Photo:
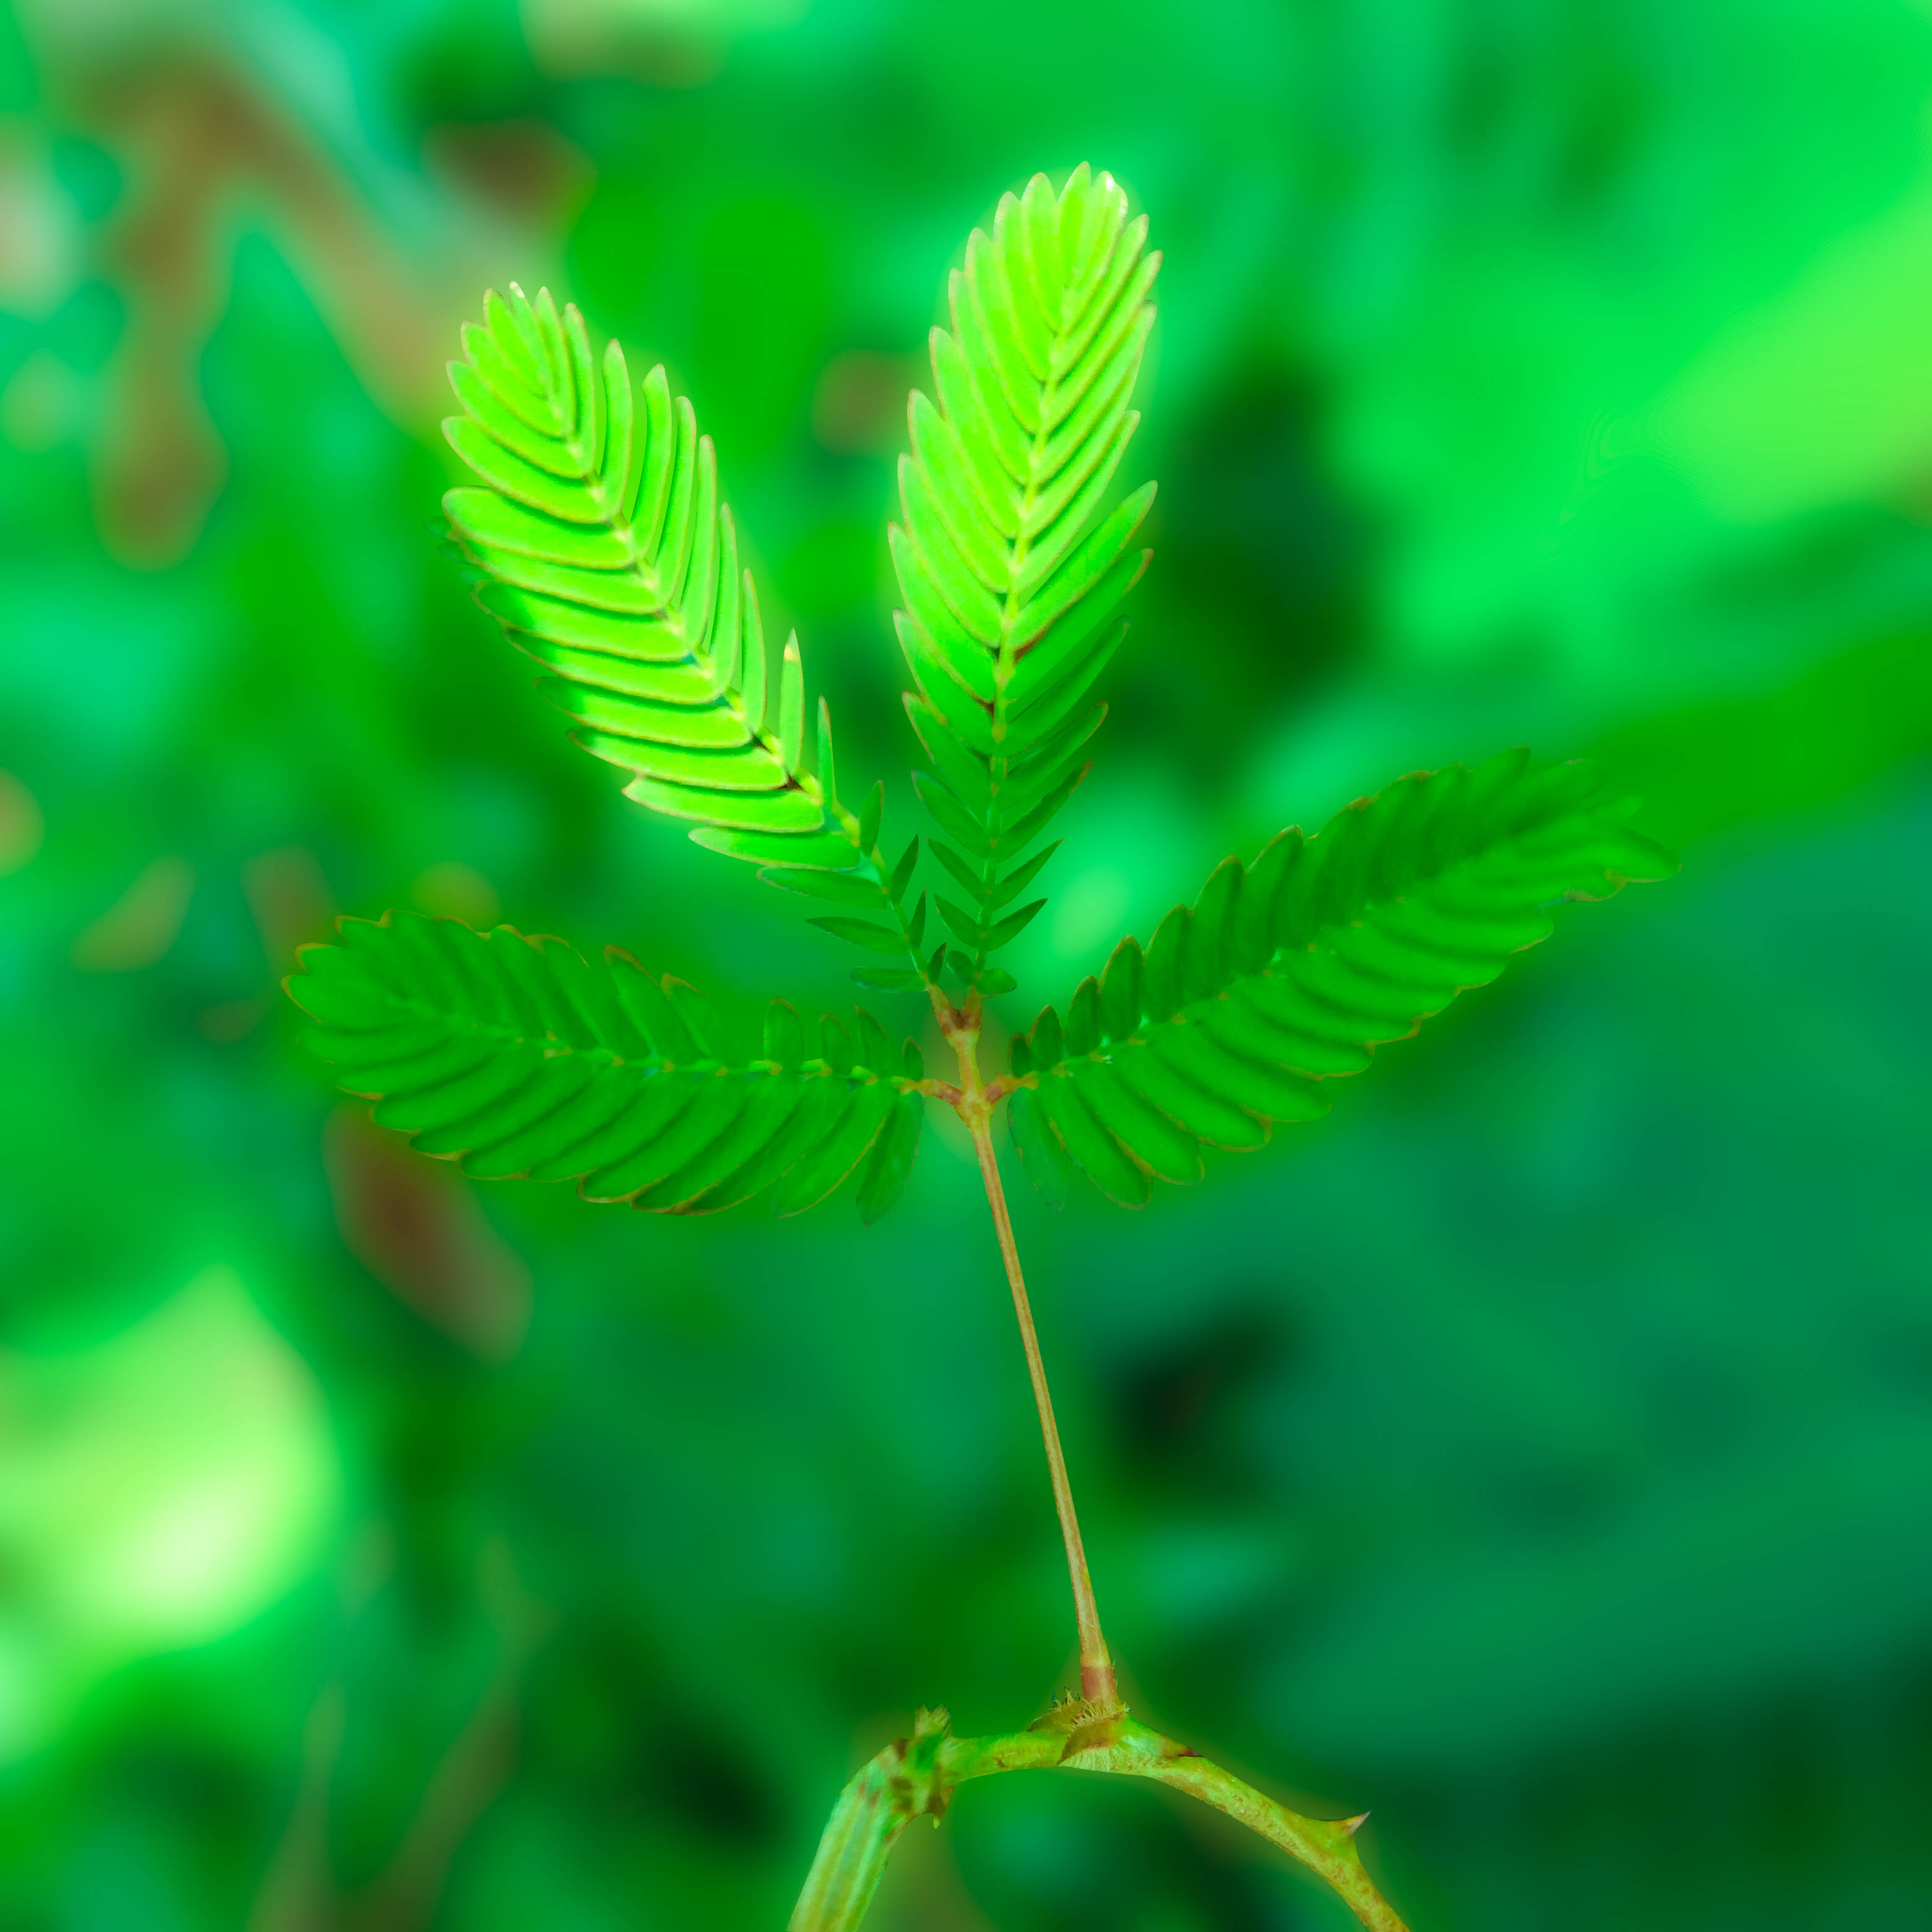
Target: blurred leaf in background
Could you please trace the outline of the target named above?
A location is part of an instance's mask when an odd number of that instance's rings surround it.
[[[1109,690],[1111,746],[1064,820],[1049,911],[1016,944],[1014,969],[1042,998],[1096,968],[1225,853],[1310,820],[1406,768],[1527,742],[1602,757],[1648,802],[1641,823],[1686,859],[1666,890],[1619,901],[1345,1096],[1329,1120],[1134,1221],[1098,1204],[1015,1203],[1114,1638],[1138,1704],[1314,1808],[1374,1808],[1371,1853],[1418,1928],[1912,1924],[1932,1895],[1932,25],[1908,0],[889,6],[874,0],[21,0],[0,22],[0,1920],[37,1931],[782,1924],[833,1793],[918,1702],[944,1699],[963,1730],[1018,1722],[1067,1664],[1059,1554],[991,1242],[964,1146],[936,1131],[904,1208],[862,1237],[839,1211],[662,1226],[568,1197],[475,1186],[333,1113],[274,989],[334,911],[508,910],[729,992],[840,998],[845,962],[748,874],[644,820],[554,729],[436,534],[443,364],[483,288],[549,281],[643,359],[663,358],[717,436],[778,634],[795,622],[857,769],[902,769],[884,530],[904,398],[952,252],[1005,188],[1090,158],[1152,212],[1167,254],[1142,434],[1156,559]],[[1265,1852],[1170,1812],[1155,1795],[1000,1780],[963,1800],[893,1873],[881,1927],[1126,1932],[1332,1926],[1336,1910]]]

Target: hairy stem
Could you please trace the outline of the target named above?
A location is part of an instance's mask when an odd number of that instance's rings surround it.
[[[1383,1898],[1363,1865],[1355,1837],[1364,1819],[1322,1821],[1298,1815],[1186,1747],[1136,1722],[1121,1707],[1080,1700],[1058,1706],[1023,1732],[979,1738],[954,1738],[944,1710],[920,1711],[911,1737],[890,1744],[854,1776],[836,1806],[790,1922],[790,1932],[853,1932],[869,1904],[898,1834],[914,1816],[942,1814],[959,1784],[976,1778],[1015,1770],[1062,1768],[1149,1778],[1199,1799],[1280,1847],[1329,1884],[1369,1932],[1407,1932],[1402,1919]]]
[[[1048,1387],[990,1133],[986,1111],[982,1108],[968,1118],[1009,1280],[1035,1400],[1068,1565],[1078,1630],[1082,1694],[1095,1703],[1110,1705],[1118,1701],[1114,1668],[1102,1630]]]

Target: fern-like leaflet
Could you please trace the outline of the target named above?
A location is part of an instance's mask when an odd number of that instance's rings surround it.
[[[518,646],[548,671],[538,688],[575,722],[578,743],[630,775],[626,795],[656,812],[693,824],[698,842],[766,867],[774,881],[878,915],[886,922],[832,915],[820,923],[874,952],[918,960],[924,913],[903,910],[914,849],[889,868],[878,846],[884,790],[876,788],[856,815],[838,800],[830,710],[818,704],[812,766],[806,760],[808,706],[796,634],[783,650],[774,692],[754,578],[740,563],[732,513],[719,497],[714,448],[686,398],[674,398],[661,364],[634,388],[617,342],[595,358],[581,314],[541,290],[533,302],[512,284],[507,299],[491,292],[482,325],[465,326],[466,359],[450,364],[450,380],[464,412],[446,422],[446,437],[483,486],[453,488],[444,498],[452,532],[482,578],[476,594]]]
[[[1154,1180],[1186,1184],[1202,1175],[1201,1144],[1247,1150],[1264,1145],[1274,1123],[1311,1120],[1328,1110],[1328,1081],[1366,1070],[1375,1046],[1408,1036],[1462,991],[1490,982],[1515,953],[1550,935],[1552,902],[1609,897],[1628,882],[1667,877],[1675,861],[1625,824],[1635,802],[1616,795],[1586,762],[1537,765],[1520,749],[1478,766],[1412,774],[1339,813],[1315,838],[1285,830],[1246,867],[1232,856],[1215,868],[1192,908],[1176,906],[1158,924],[1147,947],[1124,939],[1100,976],[1082,981],[1061,1016],[1049,1006],[1012,1043],[1010,1124],[1028,1171],[1051,1199],[1064,1199],[1070,1165],[1124,1205],[1144,1204]]]
[[[771,1004],[759,1053],[734,1053],[718,1013],[686,982],[651,975],[616,947],[593,967],[561,941],[501,927],[482,934],[455,920],[392,912],[380,922],[343,920],[339,945],[304,947],[291,994],[316,1023],[307,1040],[347,1091],[373,1100],[376,1123],[406,1132],[420,1152],[455,1160],[476,1177],[575,1180],[584,1198],[680,1214],[717,1211],[769,1190],[781,1215],[812,1207],[865,1162],[859,1204],[868,1222],[892,1205],[910,1170],[924,1113],[919,1049],[910,1040],[895,1052],[878,1022],[861,1010],[852,1028],[827,1015],[811,1039],[796,1012],[782,1000]]]
[[[1103,514],[1108,490],[1139,418],[1129,406],[1155,312],[1148,298],[1160,258],[1145,252],[1146,218],[1128,219],[1126,197],[1112,178],[1078,168],[1057,196],[1043,176],[1000,202],[990,236],[976,229],[950,286],[950,330],[934,328],[930,340],[936,404],[916,391],[909,402],[910,449],[898,466],[902,524],[889,533],[904,608],[895,622],[917,690],[905,703],[931,767],[915,783],[942,834],[932,846],[960,896],[935,902],[963,950],[952,958],[962,983],[990,992],[1010,989],[1010,976],[986,962],[1044,906],[1042,898],[1014,907],[1054,849],[1026,855],[1086,772],[1084,748],[1106,716],[1105,704],[1084,700],[1126,630],[1114,614],[1148,559],[1129,547],[1154,494],[1149,484]]]

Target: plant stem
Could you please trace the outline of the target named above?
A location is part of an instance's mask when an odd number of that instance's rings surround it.
[[[944,1710],[919,1712],[912,1736],[889,1745],[854,1776],[836,1806],[790,1924],[791,1932],[854,1932],[870,1903],[898,1834],[914,1816],[941,1815],[963,1782],[1014,1770],[1060,1768],[1148,1778],[1196,1798],[1276,1845],[1328,1882],[1369,1932],[1407,1932],[1403,1922],[1364,1870],[1355,1835],[1364,1818],[1320,1821],[1297,1814],[1184,1744],[1136,1722],[1121,1708],[1097,1714],[1090,1704],[1060,1704],[1021,1733],[976,1738],[953,1738]]]
[[[1011,1290],[1035,1400],[1068,1564],[1078,1630],[1082,1694],[1091,1702],[1111,1705],[1118,1702],[1114,1670],[1100,1622],[1065,1461],[987,1119],[981,1112],[968,1120]]]
[[[997,1081],[990,1090],[982,1084],[976,1058],[982,1010],[977,991],[969,992],[964,1009],[956,1009],[934,988],[932,995],[935,1016],[958,1060],[960,1076],[958,1093],[952,1103],[972,1136],[1010,1283],[1040,1426],[1066,1553],[1078,1633],[1082,1695],[1094,1703],[1112,1707],[1119,1702],[1114,1667],[1101,1628],[1048,1388],[990,1132],[992,1106],[1005,1083]]]

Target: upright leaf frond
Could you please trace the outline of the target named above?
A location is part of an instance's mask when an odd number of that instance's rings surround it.
[[[307,1040],[345,1090],[372,1100],[376,1123],[410,1134],[418,1151],[458,1161],[473,1176],[575,1180],[584,1198],[680,1214],[713,1212],[769,1190],[780,1214],[801,1212],[830,1193],[863,1161],[860,1204],[868,1220],[890,1208],[909,1172],[924,1111],[916,1048],[893,1050],[878,1022],[860,1010],[850,1028],[828,1016],[812,1030],[782,1000],[772,1005],[760,1052],[734,1052],[717,1012],[686,982],[650,975],[616,947],[593,966],[560,940],[502,926],[485,935],[455,920],[391,912],[380,922],[344,920],[338,944],[306,946],[287,990],[316,1023]]]
[[[1606,790],[1597,770],[1584,762],[1537,765],[1520,749],[1480,764],[1412,775],[1343,810],[1312,838],[1290,827],[1247,867],[1232,857],[1215,868],[1192,908],[1177,906],[1160,922],[1148,946],[1124,939],[1100,976],[1082,982],[1062,1014],[1048,1006],[1012,1046],[1011,1126],[1028,1167],[1051,1198],[1063,1192],[1070,1163],[1116,1201],[1142,1205],[1155,1180],[1186,1183],[1200,1177],[1202,1144],[1237,1150],[1260,1148],[1275,1123],[1313,1119],[1328,1109],[1327,1081],[1367,1068],[1376,1046],[1406,1037],[1463,991],[1493,980],[1511,955],[1548,937],[1552,902],[1609,897],[1627,883],[1666,878],[1676,862],[1625,824],[1635,802]]]
[[[718,495],[715,453],[686,399],[673,398],[662,364],[634,390],[620,346],[613,341],[597,361],[576,307],[559,310],[547,289],[531,302],[512,284],[508,297],[488,296],[485,323],[464,328],[466,361],[451,364],[452,382],[464,413],[445,424],[448,440],[484,485],[451,490],[444,506],[458,542],[489,579],[478,596],[519,646],[550,672],[539,688],[577,723],[576,742],[631,775],[626,794],[655,810],[700,825],[801,837],[849,819],[802,758],[802,674],[795,639],[787,644],[772,691],[754,584],[739,562],[733,518]]]
[[[466,360],[449,365],[462,414],[446,422],[447,438],[482,483],[449,490],[444,503],[455,538],[484,578],[476,594],[517,646],[544,668],[542,693],[574,721],[575,742],[628,775],[626,794],[650,809],[692,824],[698,842],[766,868],[856,871],[866,902],[886,918],[896,953],[916,957],[918,940],[887,883],[875,819],[868,828],[836,796],[830,715],[820,700],[811,762],[806,758],[808,704],[798,639],[790,637],[772,670],[752,574],[740,564],[732,513],[719,496],[714,450],[686,398],[673,397],[662,364],[634,388],[617,342],[594,358],[584,319],[573,304],[559,310],[547,289],[530,301],[512,284],[508,296],[488,296],[484,324],[465,326]]]
[[[905,701],[930,766],[916,783],[944,838],[934,848],[961,891],[935,902],[964,950],[964,976],[988,986],[987,958],[1022,931],[1044,901],[1007,909],[1042,861],[1021,862],[1085,773],[1084,748],[1106,714],[1087,694],[1125,631],[1114,614],[1148,560],[1130,545],[1154,494],[1148,484],[1108,513],[1107,494],[1139,418],[1129,406],[1155,312],[1148,297],[1160,257],[1145,252],[1146,218],[1129,220],[1124,192],[1082,165],[1057,195],[1043,176],[1000,202],[990,236],[976,230],[950,286],[950,329],[934,328],[930,338],[935,401],[915,391],[909,403],[910,448],[898,466],[902,522],[889,532],[904,605],[895,622],[917,688]]]

